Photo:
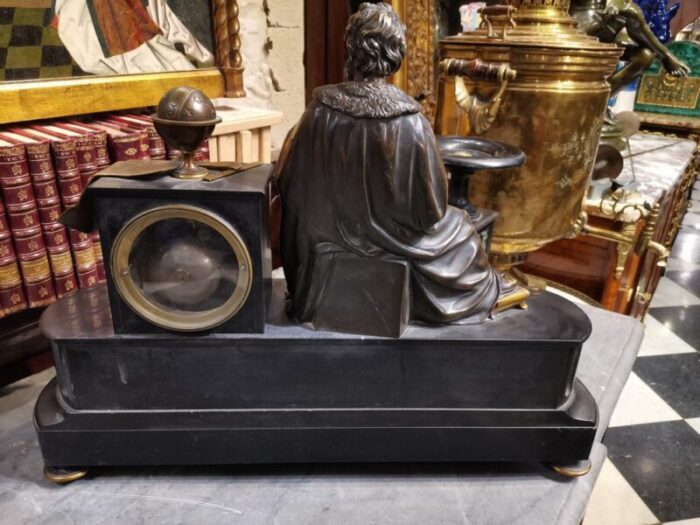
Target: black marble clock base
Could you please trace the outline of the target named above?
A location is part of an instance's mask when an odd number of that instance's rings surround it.
[[[164,465],[253,463],[327,462],[544,461],[570,463],[588,457],[597,426],[597,406],[585,387],[574,378],[581,347],[591,330],[587,316],[569,301],[547,293],[531,299],[528,311],[509,311],[482,325],[430,327],[410,325],[400,340],[311,331],[289,323],[282,314],[279,284],[265,334],[187,336],[175,335],[114,335],[105,288],[82,291],[47,309],[41,321],[43,331],[52,340],[58,377],[44,389],[36,405],[35,422],[45,463],[52,468],[106,465]]]

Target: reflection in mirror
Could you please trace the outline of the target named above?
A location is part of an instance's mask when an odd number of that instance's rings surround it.
[[[455,35],[463,31],[462,24],[462,17],[460,13],[460,7],[470,4],[491,5],[502,3],[501,0],[435,0],[435,6],[438,34],[438,39],[442,39],[446,37]]]
[[[70,77],[92,74],[125,74],[191,70],[200,67],[214,66],[214,43],[209,0],[0,0],[0,79],[8,81]]]
[[[700,41],[700,17],[686,26],[676,35],[675,40],[683,40]]]

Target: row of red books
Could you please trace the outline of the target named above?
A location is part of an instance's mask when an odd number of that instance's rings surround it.
[[[149,117],[136,114],[110,114],[83,121],[67,120],[0,129],[0,303],[0,317],[30,308],[43,307],[80,288],[90,287],[105,280],[104,260],[97,232],[87,234],[69,229],[57,222],[63,210],[77,204],[86,186],[97,172],[116,161],[176,158],[179,152],[169,149],[155,130]],[[208,148],[202,147],[197,156],[201,159],[208,159]]]

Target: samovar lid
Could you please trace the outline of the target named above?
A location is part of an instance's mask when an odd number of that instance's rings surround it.
[[[482,23],[478,30],[467,33],[461,33],[446,38],[440,43],[446,45],[464,43],[496,46],[549,48],[566,49],[578,54],[593,53],[615,59],[620,56],[621,50],[617,45],[600,42],[597,38],[589,36],[577,28],[578,21],[569,14],[570,0],[503,0],[501,4],[487,7],[482,10]]]

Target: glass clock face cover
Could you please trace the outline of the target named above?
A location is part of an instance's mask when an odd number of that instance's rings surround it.
[[[134,282],[146,299],[160,308],[185,312],[201,312],[221,307],[233,294],[239,279],[238,261],[232,248],[223,236],[207,225],[192,219],[166,219],[154,223],[144,229],[135,239],[129,257],[130,274]]]
[[[131,219],[116,236],[112,252],[112,267],[115,285],[123,300],[139,315],[153,324],[170,329],[184,331],[206,330],[222,323],[236,314],[247,299],[252,283],[252,263],[245,244],[235,229],[222,218],[204,209],[186,205],[170,205],[149,210]]]

